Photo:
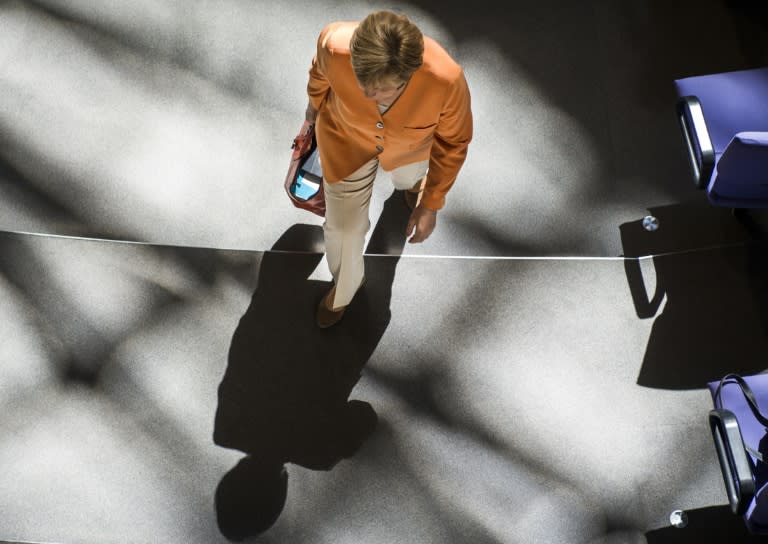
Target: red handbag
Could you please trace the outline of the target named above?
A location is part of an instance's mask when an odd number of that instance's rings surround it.
[[[310,160],[314,166],[317,159],[317,148],[313,124],[305,121],[299,133],[293,141],[291,158],[284,186],[290,200],[296,207],[304,209],[323,217],[325,216],[325,203],[322,177],[304,168]]]

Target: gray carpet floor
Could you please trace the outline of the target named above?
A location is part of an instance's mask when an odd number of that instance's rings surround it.
[[[0,2],[0,319],[3,341],[0,350],[0,540],[49,543],[224,542],[228,518],[278,517],[253,543],[435,542],[590,544],[750,542],[741,521],[730,513],[706,418],[711,402],[705,384],[727,372],[762,373],[768,344],[768,260],[762,235],[767,217],[756,210],[744,221],[709,205],[692,184],[674,114],[674,78],[768,64],[768,20],[739,2],[568,1],[445,3],[181,1],[95,2],[91,0]],[[430,241],[404,245],[405,206],[382,172],[374,192],[366,260],[367,282],[340,325],[324,332],[313,327],[313,307],[328,285],[319,218],[290,207],[281,187],[293,137],[302,121],[306,72],[317,33],[326,21],[358,18],[375,9],[393,7],[404,11],[463,63],[472,92],[476,135],[466,164]],[[686,529],[671,528],[668,515],[679,508],[689,514]],[[649,233],[640,222],[651,213],[660,227]]]

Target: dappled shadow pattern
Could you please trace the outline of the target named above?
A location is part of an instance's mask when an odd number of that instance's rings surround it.
[[[97,269],[112,268],[118,263],[133,263],[115,271],[113,279],[117,282],[134,277],[143,277],[141,271],[146,259],[159,269],[173,270],[184,276],[179,285],[187,281],[197,295],[215,289],[220,275],[225,274],[249,288],[253,285],[253,253],[160,246],[138,246],[127,244],[104,244],[88,240],[58,239],[13,233],[0,233],[0,276],[17,290],[35,316],[35,326],[39,328],[55,374],[66,384],[77,383],[100,388],[104,368],[114,362],[112,355],[118,347],[157,319],[162,319],[167,310],[184,306],[192,294],[149,275],[142,280],[142,295],[146,300],[103,299],[99,302],[104,305],[123,304],[125,322],[119,327],[109,327],[78,296],[87,291],[109,293],[118,297],[120,290],[115,284],[112,291],[103,285],[104,278],[98,274],[78,276],[71,266],[76,263]],[[125,316],[135,310],[130,305],[134,303],[139,307],[148,300],[149,307],[141,319],[131,321]]]
[[[229,538],[238,539],[265,531],[273,524],[282,510],[286,494],[287,474],[283,464],[291,463],[315,470],[330,470],[339,460],[352,456],[375,427],[378,416],[367,402],[348,399],[362,370],[389,324],[391,289],[398,257],[387,257],[366,261],[366,284],[357,294],[341,322],[328,330],[321,330],[314,323],[314,307],[329,287],[329,283],[306,279],[320,262],[321,254],[295,253],[307,246],[285,243],[290,239],[314,240],[322,235],[320,227],[297,225],[288,230],[262,260],[257,289],[233,336],[227,368],[219,389],[219,402],[215,419],[214,440],[217,445],[246,452],[248,456],[223,478],[216,492],[217,515],[222,533]],[[379,254],[384,249],[402,251],[408,211],[398,191],[386,202],[367,251]]]
[[[676,389],[699,388],[729,372],[755,373],[765,369],[765,354],[768,349],[768,275],[768,246],[750,238],[737,222],[701,212],[700,208],[683,205],[672,205],[649,210],[658,218],[660,227],[656,232],[645,231],[640,220],[620,225],[627,278],[637,315],[642,319],[655,317],[637,384],[650,387]],[[652,254],[656,277],[656,291],[650,296],[637,257]],[[711,249],[671,252],[675,249],[681,250],[697,243]]]

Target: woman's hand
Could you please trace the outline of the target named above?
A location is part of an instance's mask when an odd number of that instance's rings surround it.
[[[420,243],[426,240],[432,233],[436,225],[437,211],[420,206],[418,206],[413,211],[409,219],[406,229],[406,237],[410,236],[409,243]]]

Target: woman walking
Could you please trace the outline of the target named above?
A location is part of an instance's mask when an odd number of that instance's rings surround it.
[[[364,280],[363,247],[370,224],[368,211],[373,183],[379,166],[390,174],[395,188],[405,191],[405,199],[412,211],[405,233],[411,243],[423,243],[435,229],[438,213],[464,162],[472,135],[472,119],[469,90],[461,68],[435,40],[425,36],[407,17],[388,11],[376,11],[360,22],[337,22],[327,25],[320,34],[309,74],[307,121],[314,124],[323,173],[326,208],[324,231],[327,260],[335,283],[317,307],[317,324],[324,329],[338,322]]]

